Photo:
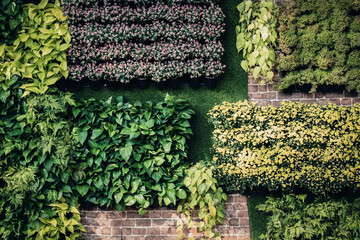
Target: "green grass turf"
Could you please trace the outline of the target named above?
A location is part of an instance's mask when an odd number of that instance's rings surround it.
[[[189,144],[189,157],[190,161],[208,160],[212,159],[211,147],[212,143],[212,126],[209,124],[206,116],[208,111],[213,108],[214,105],[219,104],[224,101],[235,102],[241,100],[247,99],[247,75],[240,67],[241,56],[237,53],[236,46],[236,41],[235,26],[238,20],[238,12],[235,6],[242,1],[238,0],[222,0],[220,4],[226,16],[226,31],[221,40],[225,49],[225,53],[223,57],[223,63],[227,66],[223,75],[219,79],[219,84],[215,89],[211,90],[202,85],[198,90],[194,90],[188,86],[181,86],[180,89],[175,90],[168,88],[161,90],[154,86],[147,89],[140,89],[136,88],[128,89],[112,90],[108,88],[104,88],[95,91],[89,88],[82,89],[81,91],[76,92],[75,97],[82,98],[87,98],[94,97],[100,99],[106,99],[112,96],[118,96],[122,95],[127,102],[143,101],[150,101],[155,102],[162,101],[167,93],[181,99],[187,99],[191,106],[195,110],[196,114],[192,120],[192,127],[194,135]]]
[[[248,196],[248,210],[249,214],[250,224],[251,239],[254,240],[258,240],[260,235],[266,233],[266,229],[267,217],[266,213],[256,210],[257,205],[265,203],[266,199],[266,195],[258,192],[250,192]]]

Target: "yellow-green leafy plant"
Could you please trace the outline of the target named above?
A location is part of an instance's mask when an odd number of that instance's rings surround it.
[[[257,104],[246,102],[224,103],[213,108],[209,114],[215,129],[213,133],[215,151],[214,160],[217,167],[215,172],[228,191],[237,190],[241,192],[260,187],[273,191],[280,190],[286,192],[290,192],[297,188],[305,189],[315,194],[322,195],[341,192],[345,189],[351,189],[355,191],[360,188],[360,154],[359,150],[360,142],[360,103],[350,107],[331,105],[322,106],[291,102],[285,102],[278,108],[273,106],[261,107]]]
[[[208,239],[221,239],[221,235],[213,228],[219,223],[223,223],[223,219],[225,218],[225,204],[227,200],[227,196],[223,191],[221,187],[217,186],[218,182],[213,175],[214,166],[210,166],[203,162],[199,162],[188,170],[187,176],[184,180],[184,183],[190,192],[185,202],[178,206],[178,212],[181,212],[186,215],[186,220],[185,224],[181,219],[178,220],[177,225],[177,231],[182,231],[186,225],[190,229],[196,226],[199,232],[204,232],[204,236]],[[198,214],[200,221],[195,223],[190,213],[197,208],[199,209]],[[192,233],[189,233],[188,238],[189,240],[194,239]],[[178,235],[178,239],[185,237],[183,233]]]
[[[265,81],[271,83],[275,73],[273,72],[275,59],[275,49],[277,38],[276,26],[277,24],[278,8],[271,0],[262,0],[255,2],[248,0],[238,5],[237,8],[240,13],[240,17],[239,24],[236,28],[237,39],[236,44],[237,49],[240,53],[242,50],[244,59],[241,63],[242,68],[247,72],[250,72],[256,80],[263,76],[260,83],[265,85]]]
[[[65,202],[67,201],[63,197],[60,201],[50,204],[51,209],[46,209],[42,210],[41,217],[38,218],[41,223],[38,229],[28,229],[28,237],[35,237],[36,240],[51,239],[61,239],[70,240],[83,239],[81,232],[86,232],[84,226],[80,222],[81,218],[78,206],[74,206]]]
[[[66,20],[68,18],[62,13],[62,9],[58,0],[56,0],[54,4],[50,3],[46,0],[42,0],[38,5],[32,4],[28,4],[24,5],[23,12],[24,17],[18,37],[11,46],[4,44],[0,46],[0,83],[10,78],[15,74],[25,79],[29,82],[21,86],[24,90],[24,97],[31,92],[39,94],[44,94],[50,86],[56,83],[60,78],[68,76],[68,70],[65,51],[70,45],[71,38]]]

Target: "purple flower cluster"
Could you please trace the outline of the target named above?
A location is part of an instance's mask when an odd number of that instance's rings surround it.
[[[87,23],[83,25],[72,25],[69,27],[71,32],[72,38],[78,43],[90,45],[107,43],[112,42],[118,42],[134,40],[141,41],[155,41],[166,40],[170,41],[175,40],[200,40],[209,41],[218,39],[224,31],[224,25],[214,25],[206,23],[189,23],[185,24],[167,23],[160,21],[155,21],[151,23],[143,25],[139,24],[118,23],[112,24]]]
[[[129,6],[123,6],[115,5],[99,7],[95,6],[92,6],[88,8],[81,9],[75,8],[71,5],[64,5],[64,12],[68,17],[69,21],[73,24],[77,23],[92,22],[106,23],[123,22],[145,22],[161,20],[169,22],[181,22],[196,23],[201,22],[221,25],[224,21],[224,15],[220,7],[214,4],[204,6],[186,5],[170,5],[157,4],[147,7],[143,6],[141,7],[133,8]]]
[[[103,79],[122,82],[122,83],[126,83],[135,78],[146,78],[151,77],[152,80],[157,82],[164,81],[171,78],[176,78],[188,74],[192,78],[196,78],[203,75],[208,76],[214,76],[211,74],[221,74],[225,67],[220,61],[210,60],[205,62],[201,59],[192,59],[185,61],[174,60],[172,61],[158,61],[150,63],[150,62],[128,60],[126,61],[116,61],[104,63],[89,63],[82,65],[70,65],[69,68],[70,78],[77,81],[87,78],[91,80],[96,80]]]
[[[69,78],[78,81],[83,79],[120,81],[126,83],[136,78],[148,78],[158,82],[187,75],[193,78],[204,76],[217,76],[223,72],[225,67],[220,61],[224,50],[218,39],[224,31],[224,15],[219,6],[215,5],[212,0],[91,0],[85,1],[63,0],[65,7],[65,13],[69,18],[69,28],[71,33],[73,44],[68,50],[69,70]]]
[[[131,4],[134,5],[140,5],[140,6],[152,4],[156,3],[157,4],[171,5],[180,4],[209,4],[216,3],[219,1],[217,0],[61,0],[61,3],[64,5],[68,4],[72,5],[76,7],[85,6],[100,6],[121,5],[119,4],[127,5]]]
[[[159,42],[155,42],[149,45],[141,43],[126,42],[105,44],[104,46],[98,47],[90,45],[89,46],[79,45],[72,45],[68,50],[68,61],[71,63],[77,63],[84,64],[88,62],[100,62],[118,60],[127,60],[132,59],[136,61],[141,60],[156,61],[179,60],[184,60],[196,58],[202,58],[220,60],[224,52],[221,42],[217,41],[211,41],[203,44],[191,39],[190,41]]]

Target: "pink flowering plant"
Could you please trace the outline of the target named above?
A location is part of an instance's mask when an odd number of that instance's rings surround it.
[[[224,50],[218,39],[224,31],[224,14],[214,0],[86,0],[62,0],[65,13],[68,17],[73,44],[68,50],[69,70],[69,78],[76,81],[80,81],[84,79],[97,80],[108,80],[126,83],[133,79],[146,78],[159,82],[172,78],[178,78],[188,74],[192,79],[204,76],[218,75],[222,72],[225,66],[220,63]]]

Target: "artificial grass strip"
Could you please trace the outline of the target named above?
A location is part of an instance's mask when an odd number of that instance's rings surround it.
[[[208,89],[204,86],[196,90],[191,89],[189,86],[183,86],[175,90],[168,88],[161,90],[153,86],[147,89],[140,89],[136,88],[126,89],[116,89],[103,88],[99,90],[85,89],[76,92],[75,97],[85,99],[93,97],[104,100],[111,96],[123,96],[127,102],[143,101],[151,101],[155,102],[162,101],[165,97],[167,93],[175,97],[188,100],[191,106],[195,110],[196,115],[192,120],[192,126],[194,134],[193,138],[189,143],[189,160],[195,162],[202,160],[212,161],[212,127],[208,122],[206,114],[214,105],[219,104],[224,101],[232,102],[247,99],[247,74],[241,68],[240,64],[242,57],[237,53],[236,46],[236,41],[235,26],[238,20],[238,12],[236,6],[242,1],[225,0],[220,2],[223,11],[226,16],[225,20],[226,24],[226,31],[221,39],[225,52],[222,62],[227,66],[224,74],[219,77],[219,85],[213,90]]]

